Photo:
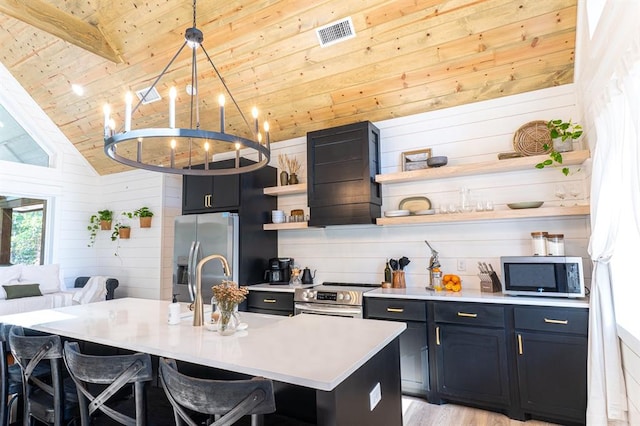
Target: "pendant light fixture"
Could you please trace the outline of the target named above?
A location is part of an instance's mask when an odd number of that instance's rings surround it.
[[[130,91],[125,95],[124,122],[118,132],[111,114],[111,109],[108,104],[104,106],[104,151],[107,156],[123,164],[136,168],[159,172],[187,175],[229,175],[254,171],[267,165],[270,159],[269,124],[265,121],[263,127],[264,139],[259,125],[257,107],[252,109],[253,124],[249,122],[243,113],[224,80],[202,44],[204,38],[202,31],[196,28],[196,0],[193,0],[193,26],[185,31],[185,41],[151,86],[138,92],[139,101],[133,108],[133,96]],[[177,91],[175,87],[169,88],[166,123],[166,127],[156,127],[136,128],[132,117],[142,105],[150,103],[160,98],[156,86],[185,48],[191,48],[191,79],[186,88],[186,93],[190,100],[189,115],[189,127],[176,127],[176,109]],[[220,85],[227,94],[219,94],[217,101],[219,108],[214,116],[207,117],[206,122],[219,121],[219,130],[205,130],[200,127],[201,123],[197,58],[198,47],[217,75]],[[225,132],[225,105],[227,95],[237,111],[236,121],[247,128],[245,136],[237,135]],[[235,150],[235,161],[213,163],[214,150],[218,154]],[[246,155],[252,156],[252,160],[241,158]]]

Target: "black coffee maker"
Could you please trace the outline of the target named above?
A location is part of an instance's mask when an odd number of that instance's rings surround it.
[[[280,257],[282,258],[271,258],[269,261],[269,269],[266,270],[263,278],[271,284],[289,284],[291,276],[291,268],[295,262],[293,258]]]

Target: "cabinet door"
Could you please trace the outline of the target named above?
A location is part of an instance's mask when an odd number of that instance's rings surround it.
[[[213,185],[213,178],[209,176],[208,177],[196,176],[183,176],[183,213],[194,213],[210,211],[211,196]]]
[[[504,329],[495,329],[447,324],[436,324],[437,389],[443,399],[458,399],[464,402],[498,404],[506,407],[509,403],[509,389],[507,367],[506,337]]]
[[[240,195],[240,179],[239,175],[231,175],[227,176],[185,176],[183,179],[183,213],[191,213],[214,212],[229,210],[237,210],[239,205]]]
[[[422,322],[418,322],[408,321],[406,330],[400,336],[400,356],[401,376],[402,392],[406,394],[418,396],[425,396],[430,389],[429,382],[427,335],[426,323]]]
[[[586,419],[586,406],[587,390],[586,386],[587,356],[587,337],[573,335],[516,331],[516,336],[518,348],[517,365],[521,401],[521,405],[525,412],[558,416],[584,423]]]

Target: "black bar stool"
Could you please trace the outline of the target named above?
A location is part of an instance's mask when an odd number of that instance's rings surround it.
[[[71,376],[76,385],[79,399],[81,422],[82,426],[87,426],[93,423],[92,417],[99,410],[120,424],[142,426],[146,425],[146,406],[145,385],[151,381],[153,377],[151,358],[149,354],[138,353],[129,355],[98,356],[82,354],[77,343],[73,342],[65,342],[64,349],[64,359]],[[135,405],[135,419],[122,412],[117,405],[119,401],[114,401],[114,397],[121,389],[133,385]],[[109,401],[111,406],[106,406]],[[93,385],[103,385],[98,387]]]
[[[22,374],[24,398],[24,425],[34,425],[34,419],[46,424],[60,426],[74,419],[77,413],[78,401],[75,387],[70,379],[65,380],[62,359],[62,346],[60,337],[56,335],[26,335],[22,327],[13,326],[9,334],[9,342],[14,359],[21,369]],[[37,376],[34,373],[41,364],[48,365],[50,369],[49,374]]]
[[[207,415],[216,419],[210,426],[226,426],[231,425],[245,415],[251,415],[252,425],[262,424],[262,415],[275,412],[275,400],[272,381],[264,378],[255,378],[248,380],[233,380],[229,381],[194,378],[179,373],[174,360],[160,358],[159,365],[159,374],[161,383],[170,402],[173,407],[176,425],[194,425],[198,424],[191,418],[190,411]]]

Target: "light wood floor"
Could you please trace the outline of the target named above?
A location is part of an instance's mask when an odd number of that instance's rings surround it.
[[[441,405],[431,404],[422,399],[403,396],[403,422],[404,426],[511,426],[519,425],[534,426],[551,426],[555,424],[533,420],[522,422],[513,420],[502,414],[453,404],[445,404]]]

